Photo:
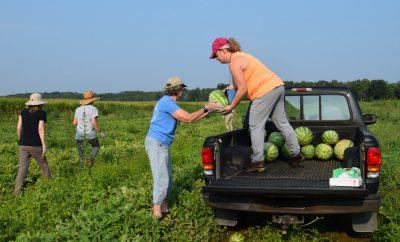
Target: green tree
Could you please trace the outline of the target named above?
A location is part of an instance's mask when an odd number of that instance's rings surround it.
[[[368,93],[370,98],[373,100],[382,99],[382,98],[386,98],[387,89],[387,85],[386,81],[382,80],[372,80],[369,89]]]

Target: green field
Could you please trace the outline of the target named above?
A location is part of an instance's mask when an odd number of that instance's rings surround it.
[[[39,167],[32,160],[30,170],[22,196],[15,198],[11,195],[18,168],[16,126],[18,109],[23,108],[24,100],[2,99],[0,103],[0,241],[16,240],[20,241],[33,240],[37,241],[72,240],[169,241],[227,241],[232,233],[239,232],[244,235],[246,241],[278,241],[282,240],[299,241],[366,241],[371,239],[379,241],[396,241],[400,236],[400,189],[395,186],[400,181],[400,132],[398,126],[400,118],[400,101],[389,101],[363,102],[361,106],[364,113],[375,113],[379,121],[368,128],[374,133],[381,143],[383,162],[380,191],[383,199],[379,215],[380,229],[371,237],[351,237],[348,230],[334,223],[342,224],[341,219],[327,218],[307,227],[290,229],[286,237],[282,237],[278,226],[267,221],[256,223],[241,227],[238,231],[219,226],[214,222],[212,210],[205,205],[201,197],[202,175],[200,153],[205,137],[225,131],[222,118],[218,115],[214,115],[195,124],[180,124],[177,129],[177,136],[171,148],[174,169],[173,173],[174,183],[171,214],[160,223],[151,217],[151,201],[152,181],[149,164],[144,148],[144,140],[149,124],[154,103],[120,103],[98,102],[100,113],[99,124],[105,130],[106,136],[101,142],[102,147],[94,167],[81,169],[74,164],[79,160],[74,141],[73,111],[77,106],[77,101],[53,101],[45,108],[48,112],[47,139],[49,165],[54,178],[51,182],[41,180]],[[239,108],[235,124],[236,128],[240,127],[241,117],[244,113],[246,107],[243,103]],[[181,103],[183,108],[194,111],[202,105],[198,103]]]

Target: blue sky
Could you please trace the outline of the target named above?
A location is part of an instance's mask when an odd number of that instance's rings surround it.
[[[159,90],[170,75],[180,75],[190,88],[214,87],[229,78],[228,67],[208,59],[212,40],[217,37],[235,37],[241,44],[243,49],[257,57],[285,80],[306,81],[331,80],[349,81],[362,78],[383,79],[392,82],[400,81],[400,1],[343,0],[243,1],[113,1],[41,0],[31,1],[1,0],[0,8],[0,95],[24,92],[67,91],[82,91],[91,89],[98,93],[132,90]]]

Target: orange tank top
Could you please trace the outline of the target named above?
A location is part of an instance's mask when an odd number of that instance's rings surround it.
[[[283,86],[284,84],[283,80],[263,64],[258,59],[251,55],[244,52],[236,52],[235,55],[244,57],[247,61],[247,66],[244,71],[244,77],[247,87],[247,95],[250,100],[255,100],[253,99],[259,98],[266,94],[275,88],[279,86]]]

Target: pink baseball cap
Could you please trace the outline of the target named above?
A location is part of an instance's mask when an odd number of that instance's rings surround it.
[[[212,44],[212,52],[210,58],[211,59],[217,58],[216,57],[215,55],[217,51],[218,50],[222,48],[229,48],[229,41],[225,38],[218,38],[214,40]]]

